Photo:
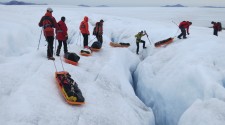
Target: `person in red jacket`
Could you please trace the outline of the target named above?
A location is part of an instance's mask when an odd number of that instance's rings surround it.
[[[52,15],[53,10],[51,8],[47,8],[47,12],[45,14],[41,19],[39,23],[39,26],[43,28],[44,34],[45,37],[48,44],[47,51],[47,58],[51,60],[55,60],[55,58],[53,56],[53,50],[54,34],[54,28],[58,28],[58,27],[57,23],[55,19]]]
[[[189,36],[189,26],[192,25],[192,22],[186,21],[182,21],[179,25],[179,27],[181,31],[181,33],[178,37],[180,40],[183,35],[183,39],[184,39],[188,38],[186,36],[186,31]]]
[[[82,33],[84,40],[83,39],[83,44],[84,48],[89,48],[88,45],[88,36],[90,33],[89,32],[88,17],[86,16],[85,15],[84,19],[80,24],[80,32]]]
[[[103,22],[105,21],[101,20],[99,21],[101,22],[97,22],[94,30],[95,30],[94,33],[95,31],[94,35],[95,34],[98,41],[102,44],[103,42],[103,37],[102,39],[103,31]]]
[[[217,23],[213,21],[210,23],[213,24],[213,28],[214,30],[213,35],[218,36],[218,32],[219,28],[218,23]]]
[[[68,52],[67,46],[67,42],[68,36],[67,31],[68,29],[65,23],[66,18],[64,16],[62,18],[61,16],[61,20],[58,22],[59,29],[56,30],[56,39],[58,40],[59,44],[56,52],[56,56],[59,56],[62,45],[63,42],[64,50],[64,54]]]

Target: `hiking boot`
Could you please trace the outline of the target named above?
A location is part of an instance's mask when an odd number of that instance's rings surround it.
[[[139,53],[137,53],[135,54],[139,55]]]
[[[181,39],[181,37],[177,37],[177,38]]]
[[[56,56],[60,56],[57,52]]]
[[[55,60],[55,58],[53,57],[48,57],[48,60]]]
[[[186,39],[188,37],[183,37],[183,39]]]
[[[143,47],[143,49],[146,49],[148,47]]]

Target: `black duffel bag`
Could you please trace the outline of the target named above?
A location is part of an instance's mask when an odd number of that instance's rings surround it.
[[[102,46],[101,42],[97,41],[95,41],[91,46],[91,47],[96,49],[100,49]]]
[[[76,53],[67,52],[66,54],[65,52],[64,58],[65,58],[72,61],[77,62],[81,59],[80,58]]]

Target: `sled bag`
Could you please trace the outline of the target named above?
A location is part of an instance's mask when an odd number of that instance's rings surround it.
[[[68,52],[66,53],[65,53],[64,57],[69,60],[76,62],[78,62],[80,58],[76,53],[72,53]]]
[[[102,45],[101,42],[97,41],[95,41],[92,45],[91,47],[96,49],[100,49]]]

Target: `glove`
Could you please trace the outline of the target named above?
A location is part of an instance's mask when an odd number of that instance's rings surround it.
[[[66,34],[65,39],[68,40],[68,35],[67,36]]]

